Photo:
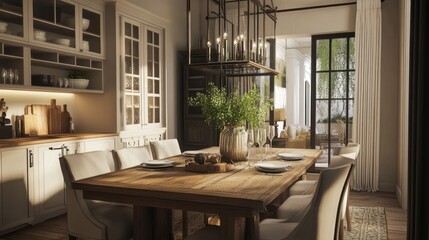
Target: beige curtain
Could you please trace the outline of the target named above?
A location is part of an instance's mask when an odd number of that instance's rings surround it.
[[[356,28],[356,83],[354,105],[353,134],[353,141],[361,144],[361,149],[352,178],[352,189],[362,191],[378,191],[379,187],[379,152],[380,118],[380,86],[381,76],[380,72],[381,64],[381,0],[358,0],[357,5]]]

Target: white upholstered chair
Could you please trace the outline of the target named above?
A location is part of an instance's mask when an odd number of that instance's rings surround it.
[[[114,152],[116,159],[117,169],[119,170],[136,166],[140,164],[144,161],[151,160],[153,160],[153,158],[151,150],[149,145],[144,145],[146,146],[136,147],[129,147],[116,150]]]
[[[69,239],[75,239],[79,238],[88,239],[117,240],[131,239],[133,232],[133,207],[127,205],[98,201],[87,200],[83,198],[82,191],[72,189],[71,184],[74,181],[110,172],[114,170],[114,163],[111,151],[95,151],[91,152],[68,155],[60,158],[60,163],[66,186],[67,208],[67,220]]]
[[[167,139],[165,140],[155,141],[150,143],[151,148],[154,159],[160,159],[167,158],[172,156],[179,155],[181,154],[181,150],[178,142],[177,139]]]
[[[339,167],[322,170],[320,176],[315,192],[310,201],[310,203],[300,221],[297,222],[285,219],[277,219],[270,218],[263,220],[260,224],[260,240],[282,240],[286,239],[297,240],[318,240],[335,239],[339,222],[339,218],[342,196],[346,187],[346,183],[350,175],[351,165],[345,165]],[[220,231],[219,227],[212,226],[204,228],[191,236],[186,240],[197,240],[202,239],[206,240],[213,239],[220,239]]]
[[[289,204],[279,208],[277,212],[277,216],[281,218],[294,219],[299,219],[302,215],[302,206],[309,204],[311,197],[315,190],[317,184],[317,180],[302,180],[295,183],[289,190]],[[354,143],[350,143],[345,147],[341,148],[338,156],[333,157],[330,164],[329,168],[350,164],[354,165],[360,151],[360,144]],[[343,204],[341,216],[339,239],[343,239],[343,229],[344,219],[346,219],[348,231],[351,231],[351,219],[350,215],[349,202],[348,198],[350,189],[348,181],[347,185],[342,204]]]

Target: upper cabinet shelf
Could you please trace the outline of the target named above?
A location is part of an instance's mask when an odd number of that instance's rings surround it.
[[[24,17],[25,7],[23,1],[11,0],[2,0],[0,3],[0,37],[4,36],[5,37],[13,39],[22,39],[24,32]]]
[[[73,1],[61,0],[33,0],[32,4],[32,24],[30,27],[30,38],[32,42],[48,47],[53,46],[69,51],[73,51],[84,55],[100,57],[104,57],[103,44],[103,21],[104,17],[102,11],[89,7],[83,5]]]

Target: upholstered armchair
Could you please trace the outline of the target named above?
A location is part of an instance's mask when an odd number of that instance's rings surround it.
[[[113,240],[118,240],[131,239],[133,232],[133,210],[132,206],[84,199],[82,191],[72,189],[71,183],[74,181],[110,172],[115,169],[112,153],[108,151],[97,151],[84,153],[68,155],[60,158],[60,163],[66,186],[67,210],[67,226],[70,239],[75,239],[79,238],[88,239]]]

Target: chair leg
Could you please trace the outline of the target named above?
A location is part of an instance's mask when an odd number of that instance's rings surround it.
[[[183,239],[187,237],[188,235],[188,212],[186,210],[182,210],[182,233]]]
[[[339,240],[343,240],[344,238],[344,220],[342,219],[340,220],[339,233]]]
[[[347,201],[346,208],[346,213],[347,229],[349,231],[353,230],[352,229],[351,219],[349,207],[349,201]]]

